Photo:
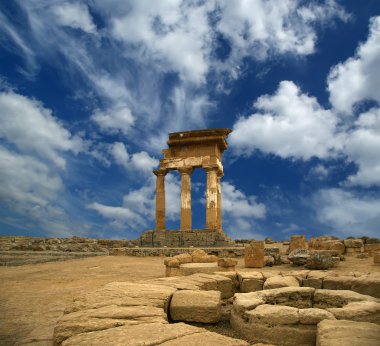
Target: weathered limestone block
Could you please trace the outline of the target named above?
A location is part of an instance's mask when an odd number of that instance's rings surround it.
[[[334,275],[329,275],[324,278],[323,284],[323,288],[327,289],[340,290],[351,290],[363,294],[370,295],[375,297],[380,298],[380,275],[376,273],[372,273],[374,274],[363,275],[356,277],[352,275],[346,275],[342,276]]]
[[[335,254],[339,255],[344,253],[345,251],[345,246],[343,241],[339,240],[334,237],[327,236],[323,236],[321,237],[317,237],[311,238],[311,239],[309,243],[309,249],[318,250],[329,250],[334,251]]]
[[[262,272],[261,272],[263,276],[264,280],[264,281],[271,277],[279,275],[282,275],[281,271],[264,271]]]
[[[193,278],[193,276],[187,276],[185,277],[179,276],[175,277],[170,277],[154,279],[145,281],[145,283],[149,284],[166,286],[181,290],[204,290],[211,289],[209,290],[217,289],[217,285],[215,281],[203,278],[197,277],[199,278]]]
[[[262,342],[285,345],[314,345],[316,341],[317,324],[324,320],[332,323],[337,318],[350,318],[360,321],[371,321],[379,323],[379,308],[380,300],[350,291],[332,291],[301,287],[289,287],[248,293],[235,294],[230,322],[232,327],[251,342]]]
[[[272,267],[275,263],[275,258],[272,256],[264,256],[264,262],[265,266],[269,266]]]
[[[359,302],[353,302],[348,304],[341,308],[327,308],[326,310],[332,313],[337,319],[344,320],[349,320],[363,322],[371,322],[380,324],[380,302],[368,301],[361,301]]]
[[[288,258],[288,256],[286,255],[281,255],[279,260],[279,264],[290,264],[291,262]]]
[[[223,276],[229,278],[231,281],[232,279],[233,288],[235,291],[239,289],[240,287],[240,285],[237,273],[236,271],[218,271],[220,272],[216,272],[213,274]]]
[[[363,245],[363,240],[359,238],[360,239],[345,239],[344,241],[344,245],[348,248],[362,248],[364,244]]]
[[[219,258],[217,262],[219,267],[230,268],[235,268],[238,262],[237,260],[234,260],[230,258]]]
[[[330,254],[324,253],[312,252],[306,261],[305,267],[309,269],[320,270],[325,270],[334,267],[335,263],[334,259],[333,258]]]
[[[165,276],[168,277],[178,276],[182,275],[179,267],[172,267],[166,266],[165,271]]]
[[[374,260],[374,264],[376,265],[380,265],[380,251],[375,251],[373,254]]]
[[[249,246],[248,245],[245,249],[245,258],[244,256],[245,263],[245,267],[252,268],[262,268],[264,265],[264,241],[252,241]]]
[[[204,250],[198,249],[194,251],[191,256],[192,256],[192,262],[195,263],[211,263],[216,262],[218,261],[218,257],[214,255],[208,255]]]
[[[182,343],[181,338],[193,335],[204,335],[207,340],[217,336],[219,334],[207,332],[206,330],[182,323],[171,324],[151,323],[144,323],[142,324],[128,325],[110,329],[87,333],[83,333],[75,335],[64,341],[62,345],[66,346],[87,345],[135,345],[185,345],[187,339],[185,338]],[[237,341],[236,344],[232,338],[219,338],[219,340],[227,341],[226,345],[248,345],[243,341]]]
[[[303,279],[302,284],[305,287],[313,287],[317,289],[321,289],[323,286],[323,281],[325,277],[329,275],[329,273],[327,272],[321,271],[317,271],[311,270],[313,271],[310,271],[305,279]]]
[[[323,287],[324,289],[335,290],[350,290],[353,283],[354,280],[355,282],[355,277],[351,275],[338,275],[332,274],[334,275],[327,275],[324,279],[323,283]]]
[[[334,315],[330,312],[323,309],[315,308],[307,308],[305,309],[300,309],[298,310],[300,323],[303,324],[309,324],[314,325],[325,319],[330,320],[335,320],[335,319]]]
[[[350,289],[356,292],[363,294],[372,296],[378,298],[380,298],[380,273],[371,273],[373,274],[365,275],[356,278],[352,282],[351,287]]]
[[[222,270],[226,270],[229,268],[222,268],[218,266],[216,262],[212,262],[208,263],[190,263],[182,264],[180,267],[180,273],[185,276],[192,275],[198,273],[204,273],[211,274]]]
[[[202,278],[207,280],[211,280],[215,282],[216,284],[216,288],[213,286],[211,290],[217,290],[221,292],[221,295],[222,299],[226,299],[232,297],[234,293],[234,285],[232,279],[222,275],[211,274],[196,274],[191,276],[192,279],[197,280],[198,278]]]
[[[295,271],[286,272],[282,273],[282,272],[279,274],[285,277],[286,276],[292,276],[298,280],[300,286],[302,286],[303,280],[305,280],[307,277],[310,271],[311,270],[293,270]]]
[[[162,346],[176,346],[180,345],[203,346],[222,346],[220,345],[227,346],[249,346],[249,344],[243,340],[232,338],[213,332],[209,332],[205,330],[206,331],[191,334],[167,341],[159,345]]]
[[[336,290],[320,289],[316,289],[314,294],[313,301],[314,302],[313,307],[322,308],[322,309],[331,308],[341,308],[348,304],[348,303],[357,302],[369,301],[370,302],[378,302],[378,299],[373,297],[361,294],[348,290]]]
[[[284,287],[299,287],[300,285],[298,280],[292,276],[285,276],[285,277],[278,275],[280,276],[274,276],[270,278],[269,278],[264,282],[263,289],[272,289]]]
[[[162,308],[147,306],[123,306],[112,305],[94,309],[88,309],[75,312],[62,316],[54,329],[54,336],[53,336],[55,344],[60,344],[65,340],[77,334],[86,333],[115,328],[132,324],[145,323],[167,323],[166,314]]]
[[[258,306],[254,309],[246,312],[245,315],[249,320],[250,323],[255,324],[264,323],[272,325],[282,325],[295,324],[299,323],[299,318],[298,309],[293,307],[263,304]]]
[[[264,290],[260,292],[255,292],[265,299],[267,304],[280,305],[284,305],[292,307],[301,308],[312,308],[312,301],[315,289],[310,287],[285,287],[281,288]]]
[[[336,321],[327,320],[319,322],[317,329],[317,335],[316,346],[340,346],[344,345],[357,346],[378,346],[380,338],[380,326],[376,324],[372,323],[334,320]]]
[[[308,249],[308,245],[306,239],[307,238],[303,235],[292,235],[289,247],[289,252],[293,251],[297,249]]]
[[[125,282],[112,282],[92,292],[88,293],[83,296],[74,299],[73,303],[65,308],[65,313],[75,312],[80,310],[98,308],[109,305],[136,306],[145,305],[162,308],[166,308],[168,300],[176,290],[176,288],[151,284],[145,284]]]
[[[271,345],[294,346],[294,345],[303,346],[315,345],[316,335],[316,325],[304,325],[300,324],[292,325],[278,325],[272,326],[271,324],[261,323],[256,324],[246,323],[241,319],[237,319],[232,316],[231,321],[232,327],[244,336],[249,341],[254,345],[263,343],[265,345]]]
[[[204,291],[182,290],[174,293],[170,303],[170,317],[175,321],[188,321],[206,323],[216,323],[220,320],[221,314],[221,293],[218,291]]]
[[[180,264],[180,261],[178,259],[174,258],[168,258],[164,260],[164,264],[168,267],[179,268]]]
[[[364,246],[364,251],[368,253],[370,257],[373,257],[375,253],[375,252],[380,251],[380,242],[378,243],[366,243]]]
[[[191,254],[183,253],[184,254],[180,254],[172,257],[178,260],[180,264],[189,263],[193,262],[192,261],[192,256]]]
[[[263,304],[268,297],[264,297],[262,294],[269,291],[259,292],[245,293],[240,295],[236,294],[230,321],[233,329],[244,335],[247,340],[254,343],[268,343],[278,345],[314,345],[315,339],[316,325],[300,324],[299,309],[294,307]]]
[[[267,304],[288,306],[298,308],[308,308],[312,307],[312,300],[315,289],[307,287],[286,287],[282,288],[245,293],[236,293],[234,297],[233,307],[233,311],[242,313],[246,310],[251,310],[257,306],[263,304]]]
[[[257,306],[265,304],[265,299],[261,296],[259,295],[255,292],[251,292],[249,293],[237,293],[234,295],[233,308],[233,312],[241,318],[245,317],[245,312],[256,308]]]
[[[310,250],[304,249],[298,249],[291,251],[288,256],[288,259],[295,265],[302,266],[300,265],[304,265],[308,262],[307,261],[311,255],[312,252]]]
[[[237,275],[239,281],[240,291],[243,293],[250,292],[259,291],[263,289],[264,280],[263,275],[261,272],[253,271],[247,272],[243,271],[239,271],[238,270]]]

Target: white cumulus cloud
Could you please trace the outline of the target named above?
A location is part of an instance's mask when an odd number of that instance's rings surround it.
[[[255,196],[251,195],[247,195],[233,184],[227,181],[223,181],[221,185],[222,191],[223,229],[228,231],[229,236],[241,238],[252,238],[259,239],[264,238],[258,226],[257,221],[260,220],[265,219],[267,212],[266,206],[262,203],[258,202]]]
[[[41,102],[10,91],[0,92],[0,137],[12,144],[22,151],[37,154],[44,159],[48,159],[54,162],[58,167],[65,167],[65,160],[61,155],[63,152],[70,151],[77,153],[82,149],[82,143],[80,138],[73,136],[52,114],[51,110],[44,107]]]
[[[129,44],[142,45],[141,53],[144,59],[151,60],[161,69],[168,72],[178,72],[183,79],[196,84],[203,83],[208,69],[208,56],[210,52],[212,35],[209,28],[207,15],[208,11],[207,5],[178,1],[166,1],[154,2],[147,0],[143,0],[130,3],[128,14],[112,19],[112,32],[115,38]]]
[[[128,134],[132,127],[134,123],[134,118],[129,108],[125,106],[104,110],[96,110],[90,118],[99,126],[102,131],[110,133],[117,133]]]
[[[356,185],[367,186],[376,185],[380,186],[380,108],[373,108],[370,110],[360,115],[355,124],[354,128],[350,133],[346,140],[345,150],[349,158],[358,165],[358,171],[353,175],[349,176],[347,182],[351,185]]]
[[[378,196],[364,195],[355,192],[342,189],[325,189],[318,192],[314,197],[314,204],[318,219],[322,222],[332,227],[338,233],[344,235],[355,235],[360,236],[364,235],[378,237],[380,218],[380,199]]]
[[[117,164],[123,167],[127,170],[133,171],[134,170],[141,172],[144,172],[148,174],[152,174],[152,170],[158,165],[158,160],[152,157],[145,151],[129,154],[126,147],[122,142],[116,142],[111,145],[110,151],[112,156]]]
[[[367,41],[359,45],[355,56],[350,58],[344,62],[333,67],[328,77],[328,89],[330,93],[330,101],[334,108],[340,112],[351,113],[352,107],[358,102],[365,100],[372,100],[380,102],[380,80],[379,76],[380,62],[380,17],[372,17],[370,24],[370,31]]]
[[[141,233],[141,228],[146,228],[150,226],[154,227],[156,182],[155,177],[150,177],[147,181],[146,185],[128,192],[123,198],[121,206],[112,206],[96,202],[91,203],[87,207],[96,211],[117,228],[122,229],[127,226],[131,229]],[[166,208],[166,216],[167,220],[174,220],[179,218],[180,208],[180,183],[176,175],[168,174],[165,180]]]
[[[71,235],[73,220],[68,221],[66,212],[63,207],[65,203],[65,186],[62,177],[62,170],[65,166],[70,152],[76,154],[83,150],[83,144],[80,138],[71,134],[53,115],[51,110],[44,107],[42,103],[34,99],[29,98],[11,91],[2,91],[0,95],[0,163],[0,199],[3,203],[3,208],[19,215],[9,222],[21,229],[27,228],[26,220],[52,235]]]
[[[256,150],[260,150],[265,153],[273,153],[283,158],[308,159],[313,157],[326,158],[336,154],[341,148],[343,144],[343,138],[336,130],[338,120],[334,113],[321,107],[315,98],[305,94],[291,81],[282,81],[274,95],[265,95],[258,98],[254,105],[258,112],[246,117],[242,117],[234,124],[233,131],[229,139],[232,148],[235,153],[248,156]]]

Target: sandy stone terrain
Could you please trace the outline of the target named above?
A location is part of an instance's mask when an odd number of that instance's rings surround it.
[[[56,321],[62,314],[64,309],[73,298],[98,288],[110,282],[119,281],[127,281],[132,282],[154,278],[163,277],[165,274],[164,257],[155,257],[104,256],[90,258],[70,260],[62,262],[53,262],[15,267],[0,267],[0,345],[7,345],[20,344],[31,338],[36,331],[41,335],[41,326],[44,326],[44,331],[48,339],[51,334]],[[380,267],[373,265],[373,258],[358,259],[349,257],[343,262],[333,270],[340,273],[361,272],[380,272]],[[263,272],[273,272],[298,270],[289,264],[271,267],[262,268]],[[239,259],[238,269],[244,267],[244,259]]]

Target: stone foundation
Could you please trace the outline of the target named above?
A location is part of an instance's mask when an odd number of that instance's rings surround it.
[[[235,243],[221,231],[204,229],[206,230],[188,230],[184,231],[174,230],[149,230],[142,233],[139,239],[139,245],[142,247],[210,247],[216,247],[233,246]]]

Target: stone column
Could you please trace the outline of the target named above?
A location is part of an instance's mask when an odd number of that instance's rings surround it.
[[[204,167],[207,175],[206,198],[206,229],[217,229],[218,227],[217,223],[218,223],[217,209],[218,207],[217,178],[218,168],[211,166]]]
[[[191,198],[191,174],[194,168],[188,167],[184,168],[177,169],[181,174],[181,209],[180,230],[192,230],[192,221]]]
[[[166,229],[166,219],[165,196],[165,177],[167,173],[167,171],[162,169],[160,169],[152,171],[157,176],[156,181],[156,230],[162,230]]]
[[[219,172],[217,176],[217,228],[218,230],[222,230],[222,202],[221,183],[221,178],[223,177],[223,173]]]

